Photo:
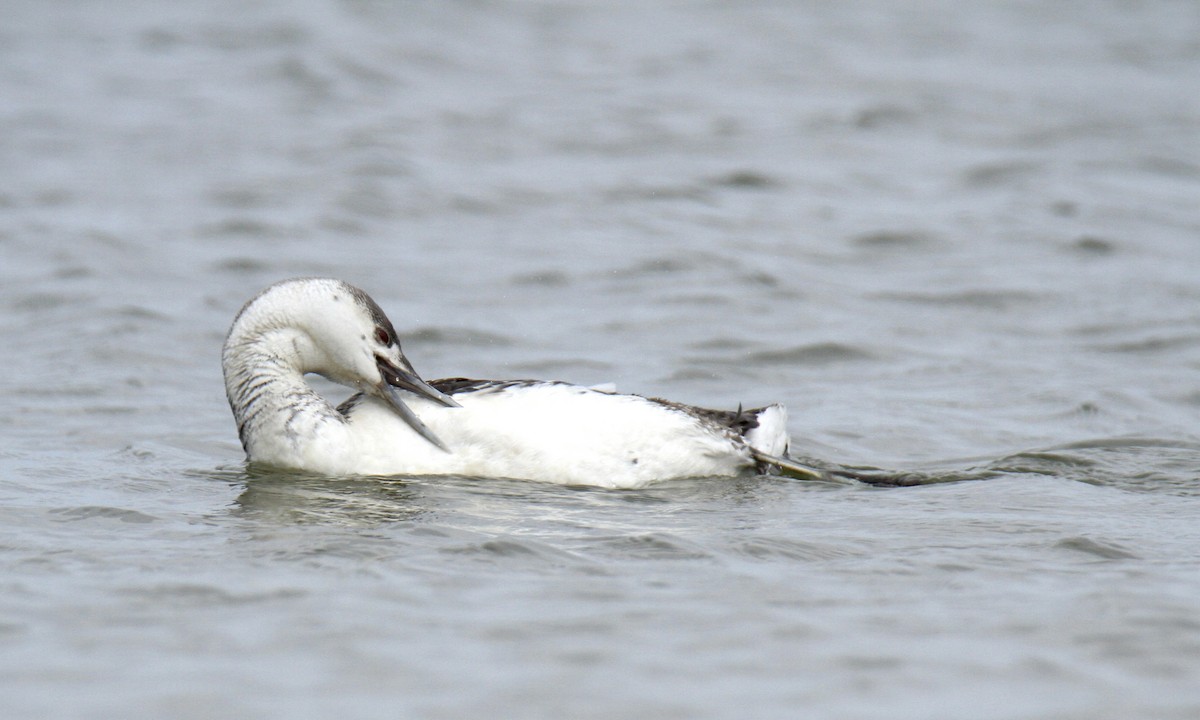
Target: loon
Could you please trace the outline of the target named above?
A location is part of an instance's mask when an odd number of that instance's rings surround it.
[[[459,476],[516,479],[618,489],[635,488],[666,479],[781,471],[795,477],[820,477],[820,473],[788,458],[787,413],[780,403],[750,410],[722,411],[558,381],[448,379],[423,381],[403,353],[394,327],[383,311],[364,291],[335,278],[298,278],[274,283],[248,302],[236,316],[223,346],[222,361],[227,396],[250,464],[329,475]],[[303,377],[311,372],[358,391],[336,408],[310,387]]]

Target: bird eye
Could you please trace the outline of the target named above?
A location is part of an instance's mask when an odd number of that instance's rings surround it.
[[[380,326],[375,329],[375,338],[381,345],[390,346],[392,343],[392,339],[388,331]]]

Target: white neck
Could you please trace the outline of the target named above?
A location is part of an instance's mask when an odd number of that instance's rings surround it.
[[[283,467],[305,466],[302,458],[327,455],[330,447],[342,447],[339,436],[345,433],[345,418],[305,382],[307,348],[310,343],[306,333],[290,328],[246,328],[235,325],[223,349],[223,365],[227,396],[236,421],[242,444],[250,460]]]

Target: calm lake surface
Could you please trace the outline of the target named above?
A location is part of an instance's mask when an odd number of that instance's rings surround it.
[[[1181,2],[565,2],[16,2],[0,22],[0,427],[0,696],[5,718],[1062,718],[1200,718],[1200,5]],[[725,408],[782,400],[790,409],[794,452],[904,485],[801,483],[766,477],[677,481],[627,493],[469,478],[332,478],[247,472],[223,391],[218,350],[236,310],[267,283],[295,275],[334,275],[366,288],[389,313],[422,375],[564,379]]]

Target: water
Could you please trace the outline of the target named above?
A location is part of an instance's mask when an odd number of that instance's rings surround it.
[[[454,717],[1191,718],[1200,715],[1200,436],[1200,12],[1190,3],[692,3],[482,2],[8,3],[0,33],[0,315],[4,444],[0,452],[0,671],[5,717]],[[458,479],[331,479],[246,473],[221,387],[218,348],[237,308],[268,282],[302,273],[340,276],[371,291],[405,336],[405,351],[425,376],[539,377],[598,383],[720,408],[785,401],[799,453],[905,487],[797,483],[768,478],[680,481],[628,493]]]

